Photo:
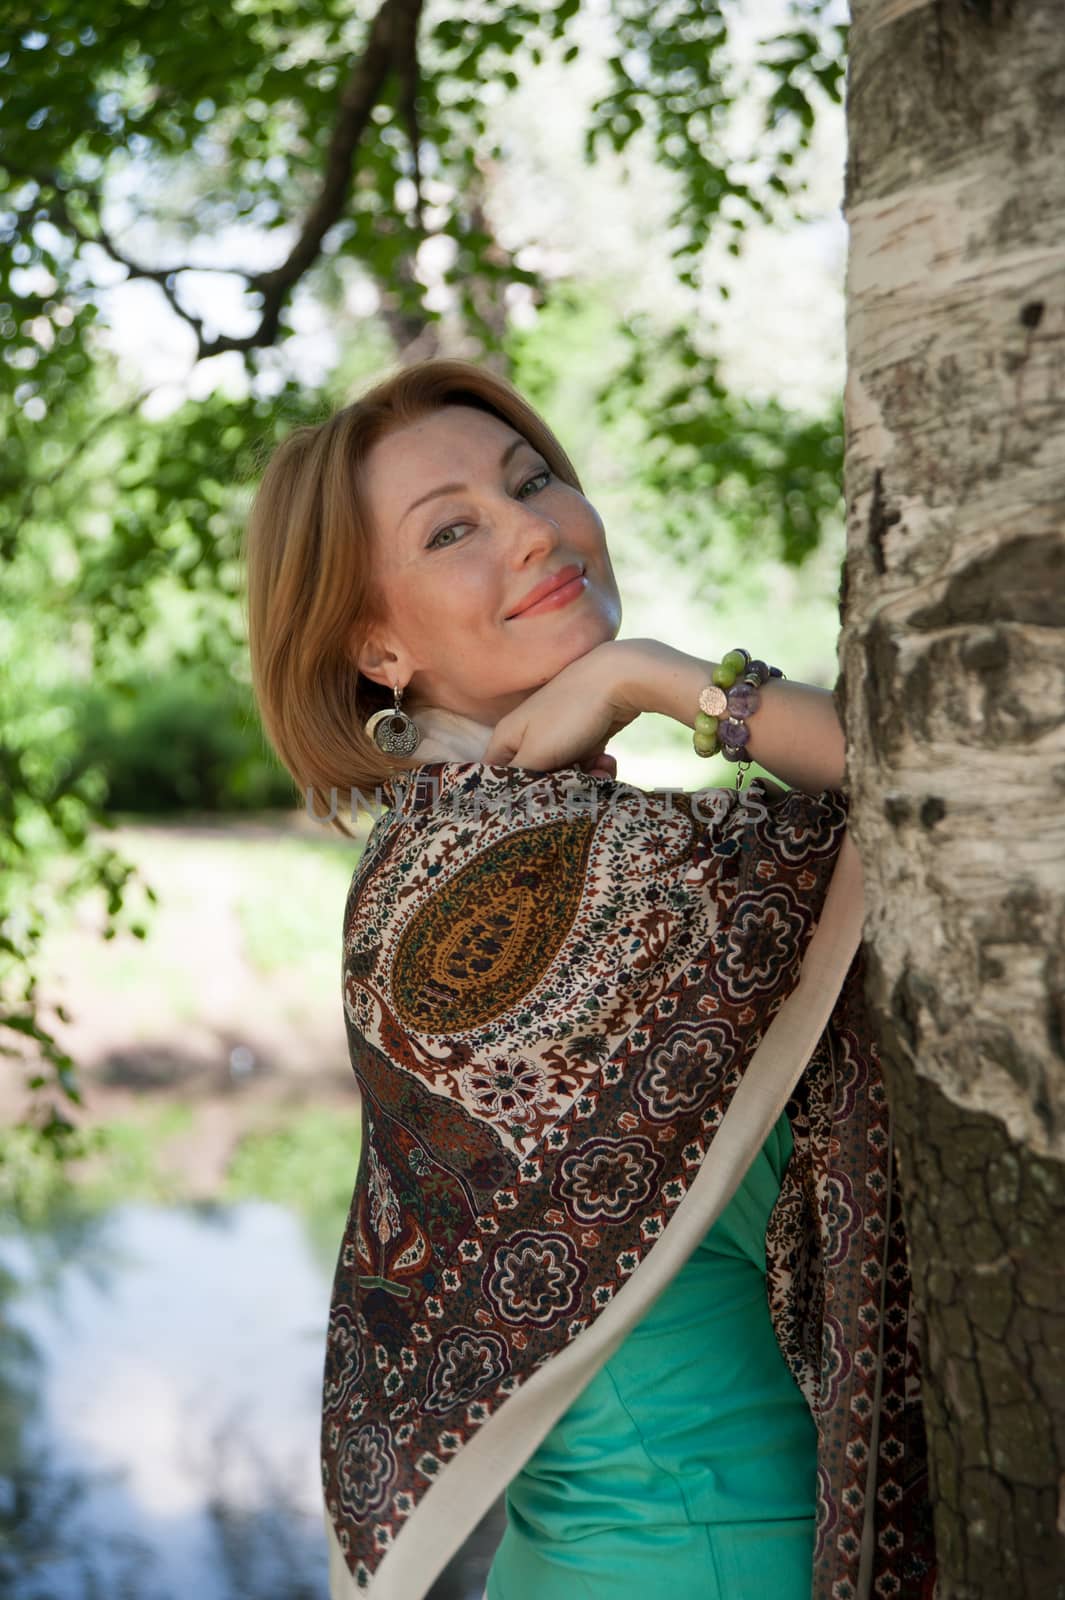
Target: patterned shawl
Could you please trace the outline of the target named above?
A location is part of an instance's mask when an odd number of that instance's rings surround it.
[[[332,1600],[419,1600],[536,1446],[665,1287],[723,1208],[785,1106],[795,1143],[766,1237],[768,1304],[779,1346],[816,1420],[819,1444],[813,1600],[889,1595],[928,1600],[936,1587],[919,1394],[918,1340],[888,1106],[862,995],[860,870],[842,792],[790,793],[756,778],[746,790],[642,790],[569,767],[548,773],[478,762],[491,729],[447,712],[418,748],[427,763],[390,784],[351,883],[344,914],[343,1002],[350,1057],[361,1096],[363,1145],[332,1289],[324,1367],[321,1461]]]

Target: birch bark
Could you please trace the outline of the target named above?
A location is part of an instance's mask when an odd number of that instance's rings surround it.
[[[848,90],[847,549],[837,699],[845,726],[855,839],[865,867],[870,996],[878,1021],[925,1338],[924,1392],[943,1599],[1065,1595],[1065,678],[1065,12],[1061,0],[853,0]]]

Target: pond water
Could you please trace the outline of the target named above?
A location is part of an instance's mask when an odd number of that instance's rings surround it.
[[[317,1448],[329,1283],[298,1216],[273,1202],[233,1203],[197,1202],[168,1206],[129,1203],[86,1215],[67,1207],[40,1227],[0,1231],[0,1594],[15,1600],[328,1600],[327,1571]],[[500,1501],[436,1581],[430,1600],[480,1600],[484,1577],[503,1527]]]

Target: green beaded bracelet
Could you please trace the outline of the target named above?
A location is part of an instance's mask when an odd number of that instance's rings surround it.
[[[693,743],[697,753],[702,756],[708,756],[718,753],[719,749],[716,727],[709,730],[697,727],[693,735]],[[707,722],[716,723],[717,718],[703,718]],[[699,712],[699,718],[705,715]]]
[[[693,731],[693,746],[699,756],[711,756],[721,752],[720,725],[722,719],[729,718],[729,747],[723,751],[726,758],[737,763],[736,784],[739,789],[743,767],[751,765],[745,741],[746,718],[758,705],[758,690],[771,678],[784,678],[781,670],[754,659],[741,647],[729,651],[712,670],[711,681],[700,693]],[[735,696],[728,695],[739,679],[743,680]]]
[[[750,663],[751,658],[745,650],[733,649],[726,653],[722,660],[713,670],[712,681],[714,685],[726,690],[732,687],[739,675],[746,670]]]

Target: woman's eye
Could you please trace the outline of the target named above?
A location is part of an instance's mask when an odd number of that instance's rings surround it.
[[[442,535],[449,533],[456,529],[469,526],[469,524],[458,522],[441,527],[431,538],[428,543],[427,548],[440,548],[445,547],[456,541],[450,540],[446,541],[442,544],[438,543]],[[533,484],[542,479],[545,485],[550,481],[552,474],[550,469],[545,468],[536,472],[520,486],[518,493],[522,493]]]
[[[539,479],[544,479],[545,483],[550,480],[552,475],[550,469],[541,469],[530,477],[521,487],[523,489],[527,488]]]
[[[446,541],[444,545],[438,544],[441,536],[456,529],[468,525],[461,523],[456,523],[447,525],[436,532],[428,542],[427,548],[440,548],[455,541]]]

